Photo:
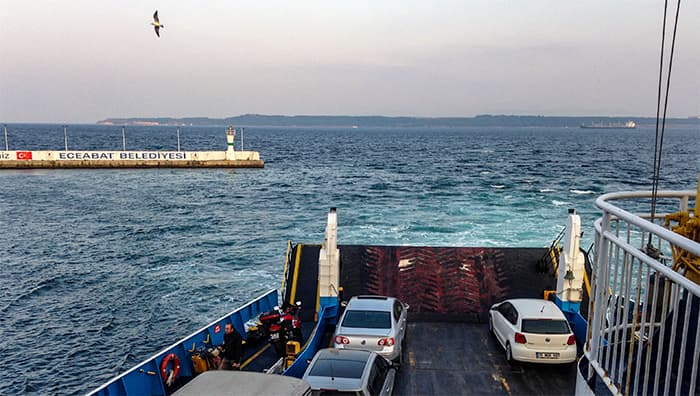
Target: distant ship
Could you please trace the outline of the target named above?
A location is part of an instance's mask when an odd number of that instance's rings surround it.
[[[601,122],[597,123],[595,122],[588,124],[581,124],[580,128],[595,129],[636,129],[636,123],[631,120],[625,123],[615,123],[611,122],[605,123]]]

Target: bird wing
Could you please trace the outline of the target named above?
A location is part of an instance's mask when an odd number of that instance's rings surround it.
[[[157,36],[160,37],[159,32],[159,26],[155,26],[154,29]]]
[[[156,10],[153,15],[153,18],[155,22],[159,23],[158,11]]]

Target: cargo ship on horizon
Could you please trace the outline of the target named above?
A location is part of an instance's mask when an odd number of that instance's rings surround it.
[[[590,129],[636,129],[636,122],[630,120],[625,123],[615,122],[606,122],[608,123],[600,122],[593,122],[589,124],[581,124],[579,128]]]

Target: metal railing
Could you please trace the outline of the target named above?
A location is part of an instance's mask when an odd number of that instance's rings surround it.
[[[700,352],[700,327],[698,323],[698,309],[700,305],[700,286],[673,270],[670,255],[672,244],[700,257],[700,244],[675,233],[649,220],[649,216],[632,213],[620,207],[638,208],[651,198],[651,192],[624,192],[602,195],[595,203],[604,213],[595,223],[596,235],[595,266],[593,270],[592,287],[588,321],[589,325],[584,354],[588,361],[587,383],[596,394],[607,388],[613,394],[635,395],[680,394],[694,394],[700,390],[697,381]],[[689,201],[696,198],[696,191],[660,191],[657,196],[665,202],[672,201],[678,210],[688,210]],[[657,220],[664,221],[664,214],[659,214]]]

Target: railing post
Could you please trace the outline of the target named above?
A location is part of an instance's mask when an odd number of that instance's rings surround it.
[[[597,236],[599,249],[597,253],[596,268],[596,279],[592,286],[594,288],[593,295],[594,297],[590,305],[593,307],[592,321],[589,325],[591,328],[591,336],[587,346],[589,363],[587,380],[591,380],[595,375],[595,370],[591,367],[590,362],[597,361],[599,355],[600,341],[600,330],[604,312],[601,304],[605,304],[605,295],[607,292],[607,285],[609,281],[607,274],[609,263],[609,247],[604,234],[610,229],[610,214],[605,212],[602,219],[600,234]]]

